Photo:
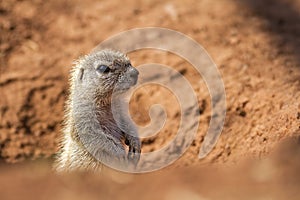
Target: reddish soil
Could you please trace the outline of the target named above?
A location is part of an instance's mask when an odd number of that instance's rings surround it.
[[[0,184],[0,199],[33,199],[38,195],[39,199],[71,199],[88,198],[92,199],[109,198],[131,199],[143,196],[147,199],[161,198],[170,199],[300,199],[300,194],[298,190],[300,181],[298,173],[300,165],[299,154],[299,141],[279,148],[278,153],[273,153],[281,141],[290,138],[297,141],[300,131],[300,0],[266,0],[262,1],[240,0],[226,0],[220,1],[198,0],[160,2],[156,0],[143,2],[132,0],[122,3],[115,1],[61,1],[57,0],[49,1],[34,0],[30,1],[0,1],[0,157],[1,161]],[[227,114],[223,132],[215,148],[205,159],[199,161],[197,154],[207,130],[211,112],[210,97],[205,84],[189,64],[172,54],[151,50],[144,50],[129,54],[134,66],[154,62],[168,65],[184,72],[184,76],[189,80],[197,94],[201,114],[198,134],[192,145],[182,157],[166,170],[138,176],[120,174],[102,178],[87,174],[80,174],[64,177],[57,177],[50,172],[51,159],[40,161],[51,157],[57,151],[65,100],[67,96],[69,71],[74,59],[89,52],[99,43],[110,36],[129,29],[148,26],[163,27],[179,31],[193,38],[205,48],[217,65],[222,75],[226,90]],[[177,130],[180,117],[178,104],[170,92],[154,86],[144,90],[137,91],[131,100],[131,113],[136,122],[143,125],[149,122],[148,107],[154,103],[159,103],[165,106],[169,118],[164,128],[158,135],[143,141],[143,152],[154,151],[169,141]]]

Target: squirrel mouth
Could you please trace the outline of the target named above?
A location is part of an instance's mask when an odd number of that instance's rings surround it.
[[[130,74],[129,77],[127,75],[127,80],[122,80],[115,85],[115,91],[119,93],[121,93],[125,92],[129,90],[137,84],[138,80],[138,73],[133,73],[135,74]]]
[[[131,87],[136,85],[137,83],[138,78],[137,78],[133,80],[133,83]]]

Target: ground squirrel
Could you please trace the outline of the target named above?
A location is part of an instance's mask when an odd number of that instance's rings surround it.
[[[136,128],[128,115],[122,109],[118,110],[118,103],[123,103],[123,94],[137,82],[139,72],[132,66],[128,57],[121,52],[110,50],[101,50],[103,51],[94,52],[79,59],[75,64],[71,72],[71,84],[69,98],[66,104],[65,122],[61,146],[61,150],[58,155],[55,167],[57,171],[92,170],[96,170],[104,164],[121,165],[136,165],[139,161],[141,149],[141,143]],[[112,102],[116,101],[117,112],[112,112]],[[128,154],[125,148],[126,144],[129,147]]]

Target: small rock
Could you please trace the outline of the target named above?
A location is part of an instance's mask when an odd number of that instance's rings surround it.
[[[167,14],[171,17],[171,19],[175,21],[176,19],[177,21],[178,15],[178,14],[173,4],[169,4],[165,5],[164,9]]]
[[[236,37],[232,37],[229,39],[229,43],[232,45],[234,45],[239,44],[240,40]]]

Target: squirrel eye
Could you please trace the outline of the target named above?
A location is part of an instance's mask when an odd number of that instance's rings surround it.
[[[99,71],[101,73],[107,73],[111,70],[110,69],[108,66],[104,65],[100,65],[97,67],[97,71]]]

